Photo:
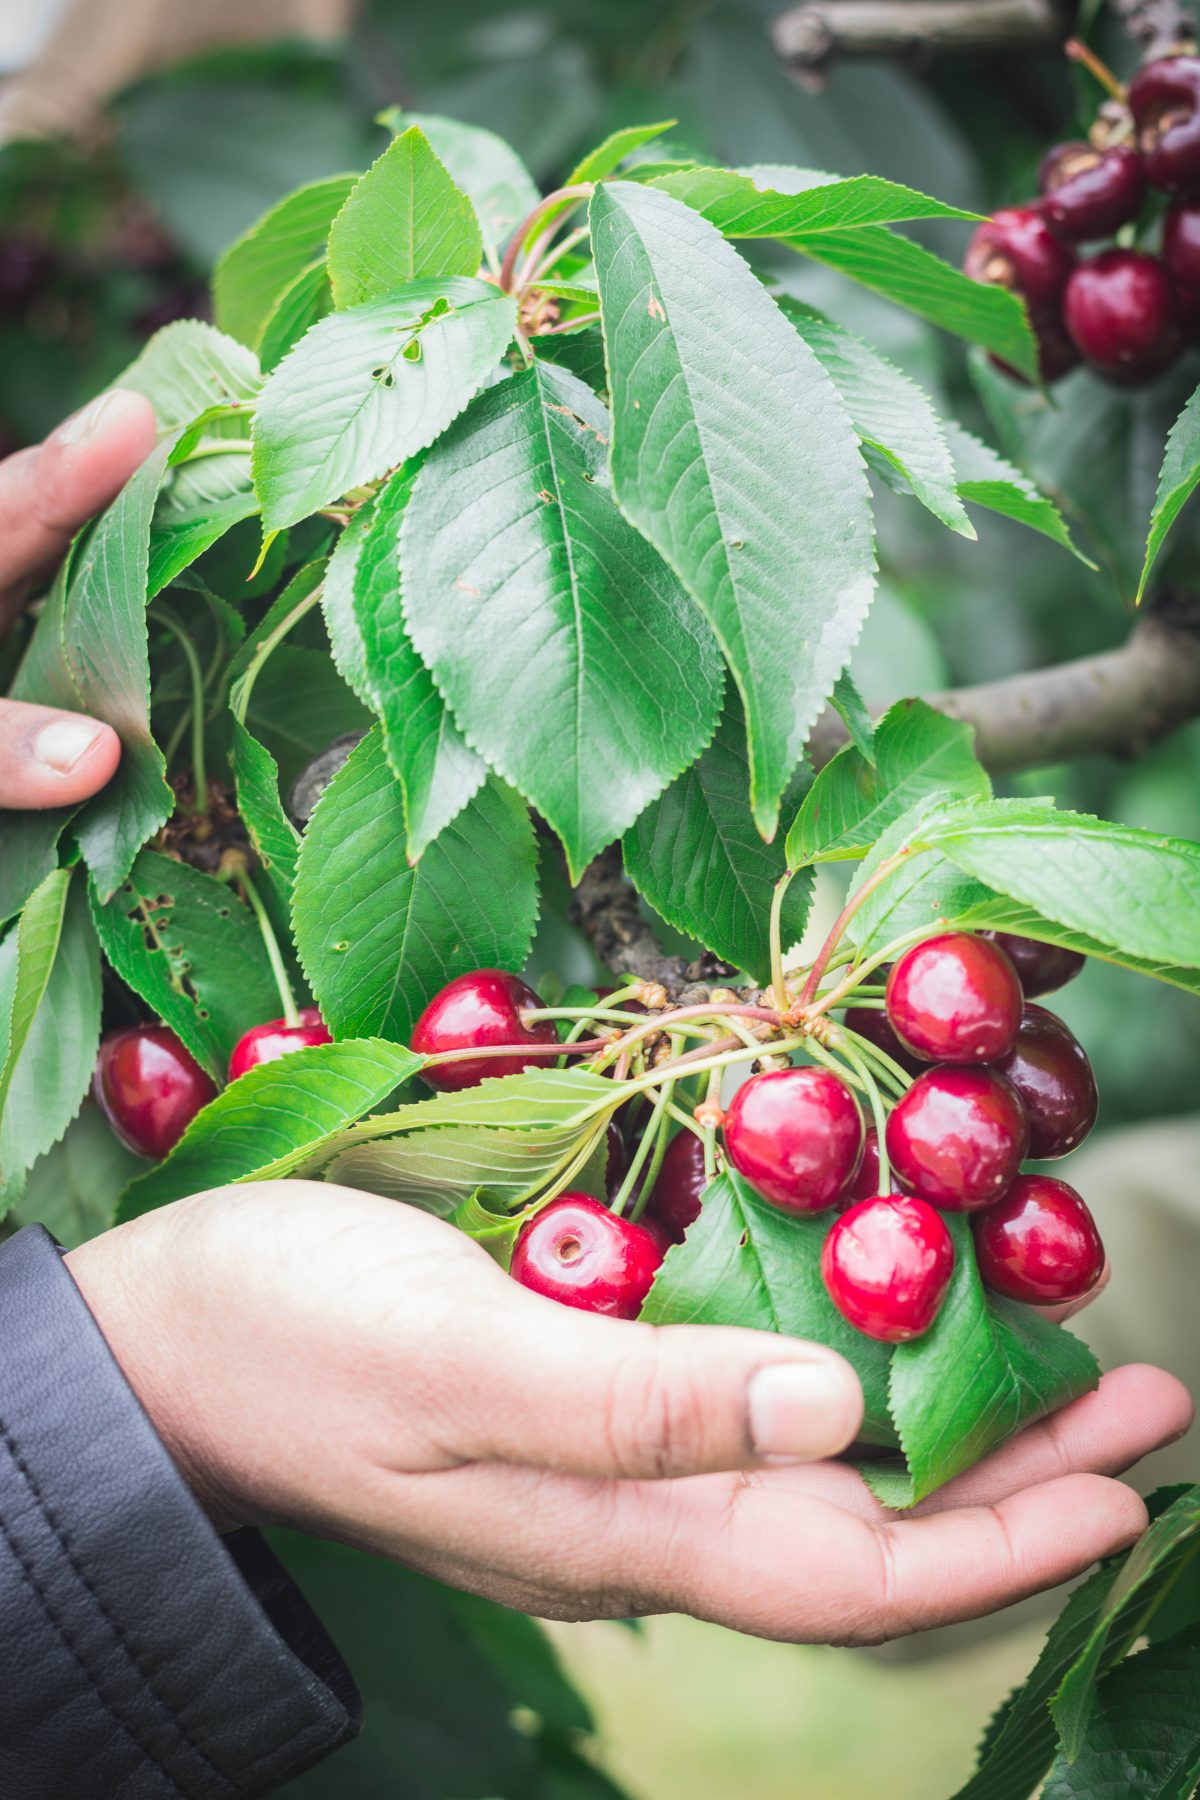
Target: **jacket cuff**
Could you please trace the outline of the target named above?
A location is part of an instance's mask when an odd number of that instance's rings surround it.
[[[59,1800],[66,1794],[122,1795],[122,1800],[263,1795],[306,1769],[359,1730],[362,1708],[352,1678],[316,1617],[261,1539],[250,1531],[222,1540],[198,1506],[122,1374],[48,1232],[31,1225],[0,1247],[0,1793],[18,1800]]]

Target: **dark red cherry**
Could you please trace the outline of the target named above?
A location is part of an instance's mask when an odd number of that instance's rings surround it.
[[[1064,377],[1081,362],[1080,356],[1057,313],[1031,316],[1030,322],[1038,353],[1038,374],[1042,384],[1049,385]],[[1030,385],[1029,378],[993,353],[989,353],[989,361],[1004,373],[1026,386]]]
[[[1183,341],[1175,285],[1159,258],[1131,250],[1110,249],[1077,266],[1068,283],[1063,303],[1063,317],[1069,334],[1086,361],[1102,375],[1118,383],[1144,380],[1166,368],[1177,356]]]
[[[216,1096],[216,1086],[172,1031],[163,1025],[143,1024],[109,1033],[101,1043],[93,1081],[93,1095],[117,1136],[135,1153],[159,1161],[173,1148],[198,1112]]]
[[[921,1336],[933,1323],[944,1300],[954,1268],[954,1245],[943,1219],[925,1200],[912,1196],[894,1195],[865,1198],[844,1212],[832,1226],[822,1249],[821,1269],[826,1288],[841,1314],[862,1333],[887,1343],[901,1343]]]
[[[1029,1123],[1028,1156],[1041,1160],[1058,1159],[1078,1147],[1092,1130],[1098,1112],[1098,1093],[1094,1073],[1086,1052],[1069,1028],[1054,1014],[1038,1005],[1027,1005],[1014,1051],[994,1066],[1012,1082],[1022,1100]]]
[[[253,1027],[242,1036],[234,1048],[229,1064],[228,1079],[232,1082],[256,1066],[273,1061],[293,1051],[331,1042],[332,1038],[316,1006],[310,1006],[299,1009],[299,1023],[293,1026],[280,1018]]]
[[[997,931],[985,931],[980,934],[996,943],[1006,954],[1016,970],[1024,996],[1028,1000],[1057,990],[1076,977],[1085,965],[1086,957],[1081,953],[1014,934]]]
[[[1190,292],[1200,291],[1200,202],[1183,200],[1175,203],[1168,212],[1164,223],[1161,254],[1163,262],[1173,280],[1181,287]]]
[[[847,1084],[825,1069],[804,1067],[768,1071],[751,1077],[737,1091],[724,1120],[724,1142],[729,1163],[762,1196],[784,1210],[800,1213],[817,1212],[835,1204],[853,1180],[861,1157],[865,1130],[858,1105]]]
[[[457,977],[435,995],[417,1021],[411,1037],[411,1048],[420,1055],[434,1056],[451,1051],[506,1044],[516,1045],[512,1055],[468,1058],[424,1069],[421,1076],[431,1086],[447,1092],[474,1086],[485,1079],[519,1073],[531,1062],[546,1067],[546,1058],[524,1057],[521,1046],[550,1046],[560,1041],[553,1021],[543,1020],[525,1026],[520,1017],[522,1010],[542,1008],[539,996],[514,974],[494,969],[481,969]]]
[[[1073,253],[1051,232],[1038,205],[1002,209],[975,230],[964,258],[964,271],[972,280],[1003,286],[1024,297],[1032,314],[1046,314],[1057,306],[1074,265]]]
[[[1022,993],[1015,971],[1004,952],[988,940],[962,933],[946,933],[930,938],[908,950],[893,967],[886,988],[886,1011],[892,1026],[912,1054],[926,1061],[988,1062],[1011,1051],[1021,1019]]]
[[[665,1252],[659,1234],[611,1212],[592,1196],[567,1191],[538,1213],[520,1232],[513,1251],[510,1273],[521,1285],[565,1305],[627,1319],[637,1317]]]
[[[1041,210],[1049,228],[1061,239],[1074,243],[1108,237],[1139,214],[1145,191],[1145,177],[1140,154],[1125,143],[1102,150],[1084,141],[1055,145],[1043,159],[1039,173],[1039,186],[1043,195]]]
[[[1127,100],[1134,119],[1146,178],[1153,186],[1169,192],[1185,194],[1200,191],[1200,59],[1192,54],[1158,59],[1143,66],[1130,83]]]
[[[684,1128],[669,1144],[648,1202],[648,1214],[661,1222],[673,1241],[682,1241],[687,1228],[700,1215],[701,1197],[706,1185],[703,1142],[695,1133]]]
[[[1020,1175],[1002,1201],[973,1221],[977,1259],[982,1279],[989,1288],[1012,1299],[1037,1306],[1077,1300],[1093,1288],[1103,1272],[1105,1251],[1092,1215],[1079,1193],[1063,1181],[1040,1174]]]
[[[605,1183],[607,1195],[610,1201],[616,1196],[627,1171],[629,1162],[628,1150],[622,1133],[614,1118],[610,1119],[607,1126],[606,1139]]]
[[[912,1055],[901,1042],[889,1021],[886,1010],[859,1006],[848,1008],[843,1017],[844,1025],[884,1052],[903,1069],[912,1074],[918,1073],[925,1066],[920,1059]]]
[[[900,1180],[932,1203],[947,1210],[972,1211],[993,1204],[1011,1183],[1027,1150],[1028,1128],[1022,1101],[1011,1083],[993,1069],[940,1067],[921,1075],[895,1106],[887,1122],[886,1145],[889,1159]]]

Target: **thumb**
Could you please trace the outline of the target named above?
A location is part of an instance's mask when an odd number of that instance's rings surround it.
[[[822,1346],[754,1330],[686,1325],[660,1327],[619,1321],[570,1309],[512,1284],[506,1297],[491,1289],[468,1332],[460,1332],[455,1354],[466,1357],[452,1408],[442,1392],[443,1417],[452,1416],[468,1441],[455,1447],[473,1458],[518,1462],[600,1477],[662,1478],[747,1468],[778,1461],[811,1462],[837,1454],[853,1442],[862,1420],[863,1400],[859,1381],[848,1361]]]

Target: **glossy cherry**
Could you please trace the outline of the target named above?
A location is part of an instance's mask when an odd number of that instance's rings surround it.
[[[1164,265],[1177,285],[1191,293],[1200,292],[1200,202],[1181,200],[1171,207],[1164,223],[1161,254]]]
[[[1165,369],[1177,356],[1183,341],[1176,287],[1160,259],[1134,250],[1110,249],[1077,266],[1067,285],[1063,303],[1063,318],[1070,336],[1085,359],[1097,371],[1117,384],[1145,379]]]
[[[1052,313],[1033,315],[1029,321],[1037,345],[1039,378],[1043,384],[1049,385],[1060,379],[1080,364],[1082,358],[1063,325],[1058,311]],[[1027,376],[993,353],[989,353],[989,361],[1011,378],[1027,386],[1031,384]]]
[[[866,1336],[897,1344],[919,1337],[931,1327],[942,1305],[953,1272],[954,1250],[949,1231],[938,1213],[925,1201],[909,1195],[874,1196],[859,1201],[836,1220],[822,1247],[821,1272],[832,1301],[847,1320]]]
[[[988,1287],[1010,1298],[1034,1305],[1056,1304],[1080,1298],[1094,1287],[1102,1273],[1106,1255],[1095,1222],[1084,1200],[1072,1186],[1051,1176],[1035,1174],[1020,1176],[999,1203],[973,1221],[977,1259],[982,1278]]]
[[[1039,186],[1043,195],[1040,211],[1054,235],[1073,244],[1106,237],[1137,216],[1145,194],[1145,177],[1140,154],[1126,143],[1101,150],[1084,140],[1056,145],[1044,156],[1039,172]]]
[[[1006,287],[1025,298],[1033,315],[1045,315],[1058,305],[1075,261],[1070,249],[1051,232],[1039,206],[1002,209],[973,232],[964,260],[964,272],[973,280]]]
[[[886,1145],[889,1159],[900,1180],[930,1202],[947,1210],[973,1211],[996,1202],[1016,1175],[1027,1148],[1028,1126],[1021,1100],[1011,1083],[993,1069],[940,1067],[922,1074],[895,1106],[887,1122]]]
[[[1029,1122],[1029,1157],[1049,1161],[1066,1155],[1084,1141],[1097,1120],[1098,1092],[1092,1065],[1081,1044],[1063,1021],[1046,1009],[1030,1003],[1026,1008],[1014,1051],[994,1066],[1010,1080],[1020,1096]]]
[[[1169,192],[1185,194],[1200,191],[1200,59],[1192,54],[1157,59],[1141,67],[1128,88],[1128,103],[1134,119],[1146,178],[1153,186]]]
[[[613,1213],[592,1196],[567,1191],[538,1213],[520,1232],[513,1251],[510,1273],[523,1286],[565,1305],[627,1319],[637,1317],[664,1254],[664,1243],[657,1233]]]
[[[857,1201],[878,1196],[880,1192],[880,1181],[881,1169],[877,1129],[873,1126],[866,1128],[862,1158],[858,1171],[850,1185],[846,1197],[847,1201]]]
[[[1081,953],[1014,934],[997,931],[986,931],[980,934],[996,943],[1006,954],[1016,970],[1025,999],[1033,999],[1061,988],[1078,975],[1086,962],[1086,957]]]
[[[525,1026],[520,1017],[522,1010],[541,1008],[541,998],[516,975],[496,969],[481,969],[462,975],[440,989],[424,1010],[412,1032],[411,1048],[420,1055],[432,1056],[450,1051],[505,1044],[549,1046],[560,1041],[553,1021],[543,1020]],[[476,1085],[486,1079],[518,1073],[535,1060],[546,1067],[546,1059],[525,1058],[518,1047],[511,1056],[469,1058],[422,1070],[424,1081],[442,1091],[455,1091]]]
[[[925,1065],[903,1045],[892,1026],[884,1010],[865,1007],[849,1007],[843,1015],[844,1025],[884,1052],[903,1069],[912,1074],[919,1073]]]
[[[293,1051],[331,1042],[331,1035],[316,1006],[299,1008],[299,1024],[289,1026],[282,1017],[253,1027],[240,1038],[231,1056],[228,1072],[228,1080],[233,1082],[252,1068],[277,1059]]]
[[[648,1202],[648,1217],[660,1221],[673,1241],[681,1241],[687,1229],[700,1214],[701,1196],[706,1185],[703,1141],[693,1132],[684,1128],[669,1144]]]
[[[822,1068],[804,1067],[767,1071],[751,1077],[737,1091],[724,1120],[724,1142],[729,1163],[760,1195],[786,1211],[809,1214],[832,1206],[841,1198],[856,1174],[863,1148],[864,1130],[861,1112],[849,1087],[834,1074]]]
[[[967,1063],[991,1061],[1011,1051],[1021,1019],[1022,995],[1016,972],[1004,952],[986,939],[962,933],[945,933],[929,938],[906,952],[893,967],[886,988],[887,1019],[911,1053],[925,1061]]]
[[[217,1088],[173,1032],[163,1025],[143,1024],[111,1032],[102,1041],[93,1080],[93,1095],[115,1133],[128,1147],[143,1157],[158,1161],[172,1149],[198,1112],[216,1096]]]

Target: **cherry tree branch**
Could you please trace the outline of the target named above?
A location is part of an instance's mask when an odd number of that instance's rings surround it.
[[[1063,22],[1054,0],[808,0],[776,17],[770,28],[775,48],[784,61],[799,72],[818,72],[836,56],[887,56],[919,51],[926,53],[1016,49],[1057,41],[1063,34]]]

